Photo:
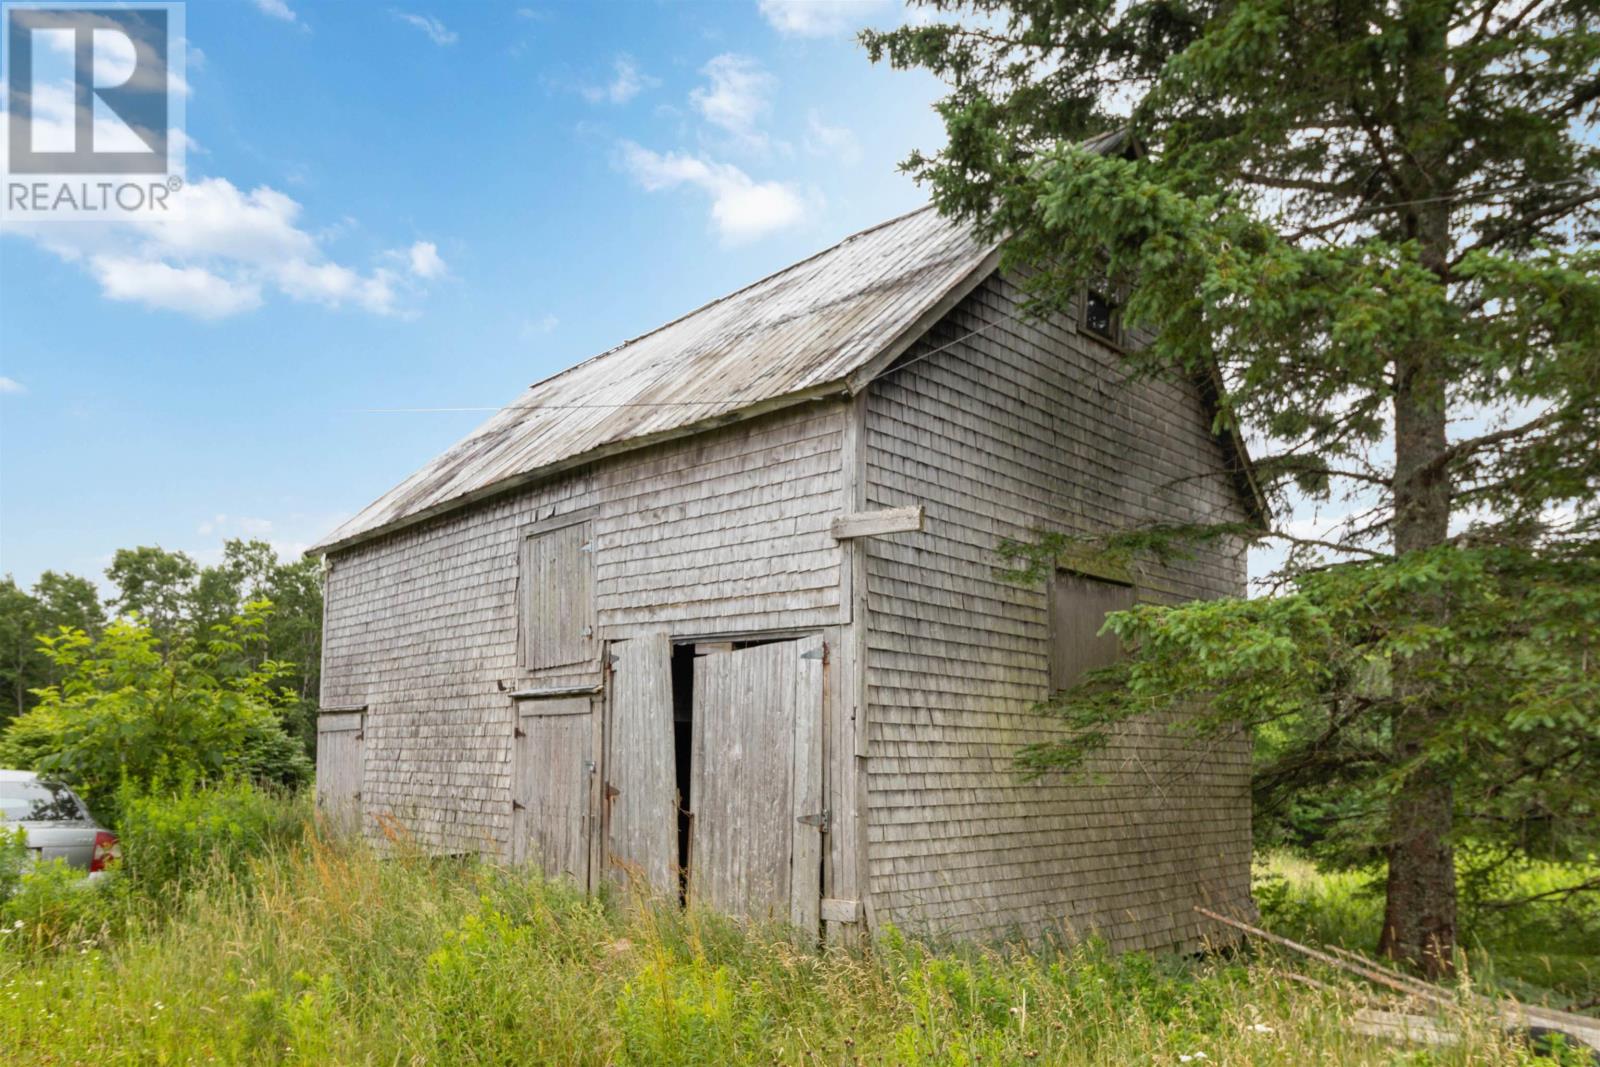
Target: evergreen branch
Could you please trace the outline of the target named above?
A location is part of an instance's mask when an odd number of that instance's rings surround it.
[[[1560,410],[1556,410],[1517,426],[1469,438],[1452,444],[1419,469],[1418,476],[1440,473],[1457,461],[1483,449],[1514,440],[1559,422],[1565,413]]]
[[[1511,900],[1484,902],[1483,907],[1498,910],[1517,908],[1539,901],[1559,898],[1564,900],[1580,893],[1600,890],[1600,875],[1576,884],[1557,888]]]

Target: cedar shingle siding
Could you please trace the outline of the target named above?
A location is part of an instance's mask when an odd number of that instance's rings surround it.
[[[590,842],[588,885],[619,876],[604,844],[609,811],[667,805],[674,768],[607,767],[610,660],[656,672],[628,683],[657,702],[672,699],[667,640],[685,665],[746,648],[750,641],[803,638],[743,662],[782,664],[805,648],[823,671],[820,717],[823,765],[794,765],[794,805],[797,844],[764,862],[805,865],[769,882],[816,887],[814,835],[822,832],[821,900],[796,900],[791,915],[822,916],[830,936],[849,936],[862,922],[978,937],[1099,932],[1118,948],[1196,945],[1195,902],[1247,913],[1249,848],[1248,742],[1196,744],[1152,722],[1130,725],[1096,761],[1097,781],[1019,782],[1010,763],[1016,749],[1056,728],[1029,711],[1050,684],[1047,594],[997,577],[999,541],[1045,527],[1085,532],[1149,521],[1247,520],[1250,516],[1198,389],[1185,384],[1123,381],[1116,353],[1066,320],[1023,320],[1016,288],[994,274],[990,255],[912,216],[844,243],[865,292],[891,293],[899,311],[888,317],[861,295],[842,297],[827,253],[731,297],[769,333],[716,342],[751,345],[743,358],[784,364],[790,349],[764,346],[772,336],[825,339],[803,356],[841,377],[825,387],[778,375],[791,394],[745,397],[773,408],[726,425],[673,425],[674,439],[642,438],[631,450],[527,470],[508,465],[502,444],[518,433],[539,448],[537,402],[480,432],[507,481],[487,484],[470,467],[474,436],[330,538],[323,705],[364,709],[359,802],[368,832],[392,817],[431,849],[527,856],[558,841],[567,869],[584,862],[570,829],[573,810]],[[1159,602],[1243,592],[1244,554],[1235,548],[1129,574],[1140,599]],[[530,545],[564,520],[579,523],[548,543],[550,558],[591,569],[593,635],[562,628],[554,645],[525,632],[519,596],[539,615],[581,614],[582,581],[519,590],[520,575],[542,573]],[[835,540],[829,524],[842,514],[922,505],[921,531]],[[741,759],[726,709],[694,738],[696,782]],[[557,747],[516,726],[535,714],[533,690],[559,696],[561,712],[592,721],[591,743],[569,722]],[[882,337],[806,324],[843,306],[862,331],[883,321]],[[695,829],[719,857],[738,834],[721,824]],[[629,345],[582,366],[604,392],[605,360],[626,359]],[[717,303],[663,329],[704,337],[695,317],[720,312]],[[539,832],[530,803],[567,821]],[[809,312],[802,282],[833,287]],[[606,440],[605,425],[584,414],[584,440]],[[727,798],[708,819],[737,819],[742,804]],[[899,288],[885,289],[869,273],[880,258]],[[847,335],[852,363],[828,354]],[[917,266],[918,248],[937,252],[933,266]],[[528,765],[555,750],[560,768]]]
[[[1047,735],[1054,725],[1028,712],[1048,691],[1049,635],[1045,590],[1001,581],[996,545],[1041,527],[1086,533],[1145,521],[1245,520],[1198,397],[1192,389],[1148,381],[1126,383],[1109,348],[1064,323],[1014,322],[1018,290],[998,278],[982,285],[908,353],[908,360],[987,325],[984,332],[875,383],[867,392],[868,499],[875,508],[923,502],[929,515],[924,533],[870,542],[868,568],[872,624],[868,644],[871,893],[878,916],[908,927],[979,936],[1034,935],[1053,925],[1081,935],[1095,929],[1119,948],[1165,946],[1191,940],[1198,929],[1191,904],[1246,907],[1250,850],[1248,745],[1242,741],[1203,751],[1148,723],[1126,731],[1092,768],[1106,784],[1018,782],[1010,762],[1018,747]],[[1242,548],[1135,574],[1138,593],[1151,602],[1243,593],[1245,578]]]

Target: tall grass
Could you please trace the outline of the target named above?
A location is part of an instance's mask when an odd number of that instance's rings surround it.
[[[778,930],[751,929],[707,914],[606,902],[484,862],[432,859],[405,851],[383,860],[366,847],[312,836],[276,838],[247,863],[214,865],[177,901],[162,909],[136,906],[118,937],[65,940],[50,953],[0,947],[0,1063],[11,1064],[840,1064],[1391,1064],[1544,1063],[1466,1015],[1457,1021],[1466,1039],[1455,1047],[1407,1051],[1357,1036],[1345,1025],[1357,1002],[1345,994],[1298,984],[1271,958],[1194,961],[1108,954],[1096,947],[1034,953],[1009,948],[934,950],[890,932],[869,954],[815,950]]]

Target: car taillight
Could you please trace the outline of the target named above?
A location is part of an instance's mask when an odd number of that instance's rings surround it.
[[[117,836],[107,831],[102,830],[96,832],[91,863],[89,869],[91,873],[106,870],[110,864],[120,859],[120,846]]]

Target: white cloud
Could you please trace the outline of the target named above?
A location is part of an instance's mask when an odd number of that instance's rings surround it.
[[[891,0],[760,0],[760,13],[782,35],[817,37],[835,36],[864,26],[893,7]]]
[[[814,109],[808,116],[808,126],[805,141],[806,148],[811,154],[828,158],[847,166],[852,166],[860,161],[861,149],[856,137],[849,128],[830,126],[823,122]]]
[[[350,306],[385,315],[405,313],[405,299],[419,292],[417,282],[380,266],[366,272],[330,259],[321,238],[300,226],[301,204],[265,185],[245,193],[221,177],[193,180],[174,196],[176,219],[129,223],[13,225],[7,231],[28,237],[66,261],[81,263],[100,284],[105,297],[213,320],[258,308],[268,287],[290,298],[334,308]],[[425,282],[445,269],[431,242],[418,242],[409,249],[388,251],[381,258],[407,263],[413,279]]]
[[[298,16],[284,0],[254,0],[255,5],[259,11],[271,17],[292,23],[297,22]]]
[[[687,184],[700,189],[711,197],[711,218],[725,243],[742,243],[800,223],[806,218],[806,200],[792,185],[775,181],[757,182],[737,167],[678,153],[659,154],[631,142],[621,142],[622,165],[646,191],[664,190]]]
[[[345,266],[332,262],[310,263],[303,260],[291,260],[279,266],[275,272],[275,281],[284,292],[293,298],[334,308],[352,304],[375,314],[388,315],[398,311],[397,279],[391,270],[380,268],[365,276]]]
[[[705,120],[731,134],[748,148],[766,148],[767,138],[756,126],[770,110],[770,97],[777,81],[750,57],[728,53],[714,57],[702,70],[709,80],[709,85],[694,89],[690,95],[691,103]]]
[[[457,33],[448,29],[440,20],[431,16],[395,11],[395,17],[424,32],[435,45],[445,46],[455,44],[459,39]]]
[[[27,392],[26,387],[21,383],[9,377],[0,376],[0,395],[20,395]]]
[[[141,303],[149,307],[177,311],[204,319],[218,319],[257,307],[261,304],[260,287],[256,283],[231,281],[200,266],[176,267],[161,261],[114,255],[96,255],[90,258],[90,269],[101,285],[104,295],[113,300]]]
[[[408,267],[412,274],[423,279],[434,279],[442,276],[446,271],[446,265],[440,256],[435,243],[427,241],[418,241],[413,244],[407,252]]]
[[[642,72],[633,58],[626,54],[620,54],[614,61],[613,67],[614,75],[610,82],[602,86],[590,86],[581,90],[584,97],[592,103],[625,104],[646,89],[659,86],[659,80]]]

